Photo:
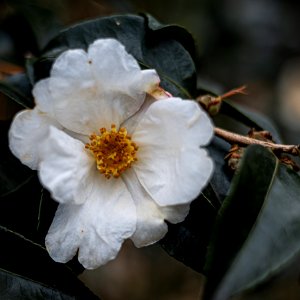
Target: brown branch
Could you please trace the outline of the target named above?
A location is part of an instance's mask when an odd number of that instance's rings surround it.
[[[277,144],[269,142],[263,141],[248,137],[238,134],[216,127],[215,126],[214,132],[215,130],[215,135],[227,141],[232,144],[247,145],[257,144],[271,149],[275,151],[279,151],[285,153],[291,154],[292,155],[299,156],[300,154],[300,145],[289,145]]]

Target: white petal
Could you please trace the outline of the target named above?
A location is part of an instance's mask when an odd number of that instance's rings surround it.
[[[131,134],[134,132],[141,119],[143,118],[143,116],[151,105],[156,101],[156,99],[148,95],[147,96],[140,109],[132,116],[123,123],[122,122],[121,127],[125,127],[126,128],[128,133]]]
[[[158,75],[155,70],[149,69],[147,70],[143,70],[144,74],[145,89],[148,94],[152,97],[157,100],[160,100],[172,97],[172,95],[161,87],[160,86],[160,79]]]
[[[46,246],[50,255],[55,261],[62,262],[66,262],[72,258],[79,249],[78,257],[79,261],[85,268],[90,269],[96,268],[114,258],[117,254],[124,240],[132,235],[135,230],[136,222],[136,211],[131,197],[121,179],[116,180],[114,179],[107,180],[100,172],[98,178],[95,178],[93,191],[89,200],[81,205],[60,205],[58,209],[53,222],[46,238]]]
[[[95,92],[93,90],[95,84],[88,60],[87,53],[83,50],[77,49],[75,50],[69,50],[61,54],[57,59],[53,65],[49,80],[49,89],[53,100],[54,109],[57,116],[58,120],[62,121],[68,125],[69,119],[72,115],[76,102],[80,102],[82,107],[85,103],[87,105],[94,97]],[[64,115],[65,114],[66,119],[64,122]],[[65,127],[71,130],[73,130],[67,126]],[[83,114],[86,111],[82,111]],[[77,116],[73,116],[75,119]]]
[[[160,82],[160,79],[157,73],[154,69],[145,69],[147,70],[142,70],[141,73],[140,88],[150,94],[155,91],[156,91],[159,86]]]
[[[111,39],[101,39],[93,43],[89,48],[87,53],[82,50],[71,50],[67,51],[60,56],[54,64],[51,74],[50,83],[50,89],[51,95],[54,100],[54,108],[56,117],[63,126],[72,131],[82,134],[88,135],[102,127],[110,128],[112,122],[118,126],[125,120],[138,111],[144,100],[147,89],[157,81],[157,73],[153,70],[141,71],[135,59],[125,51],[125,49],[118,41]]]
[[[77,228],[80,224],[77,224],[78,219],[81,209],[81,205],[64,204],[60,204],[57,210],[53,221],[50,227],[45,241],[46,247],[50,255],[55,261],[64,263],[72,259],[76,254],[81,241],[80,240],[80,233]]]
[[[167,232],[168,228],[165,220],[175,223],[182,221],[186,216],[189,209],[189,205],[184,205],[176,207],[162,207],[158,206],[148,193],[145,190],[138,180],[138,179],[133,169],[128,169],[123,175],[124,181],[135,203],[137,212],[137,224],[135,233],[131,238],[137,247],[143,247],[154,243],[160,240]]]
[[[202,146],[208,144],[213,135],[213,125],[206,112],[205,113],[195,101],[187,100],[183,100],[179,98],[170,98],[154,102],[147,111],[136,130],[133,137],[135,141],[139,143],[139,145],[149,145],[161,148],[174,148],[186,147],[190,145],[195,146]]]
[[[116,124],[119,125],[139,110],[144,101],[147,91],[151,89],[160,80],[155,70],[141,70],[137,62],[133,56],[127,53],[124,46],[116,40],[112,39],[101,39],[96,41],[88,48],[88,54],[97,84],[101,93],[106,92],[108,100],[106,105],[112,106],[112,120],[116,120]]]
[[[168,229],[167,225],[164,221],[164,216],[159,209],[157,205],[150,196],[145,190],[139,182],[135,173],[132,169],[127,169],[123,176],[124,181],[134,201],[136,207],[137,215],[137,221],[136,230],[134,234],[131,238],[137,247],[141,247],[149,245],[154,243],[162,238],[166,233]]]
[[[213,128],[209,119],[196,103],[187,100],[183,101],[172,97],[170,100],[163,100],[154,102],[149,108],[138,125],[132,137],[139,147],[138,156],[138,160],[133,166],[141,183],[148,192],[158,204],[162,206],[184,204],[191,202],[200,192],[207,183],[211,176],[213,169],[213,164],[211,159],[207,155],[206,151],[198,148],[201,145],[207,143],[212,136],[213,132]]]
[[[188,214],[190,209],[190,203],[186,204],[185,204],[170,206],[164,206],[160,207],[161,210],[165,216],[165,219],[171,223],[175,224],[180,222],[184,221],[184,220]]]
[[[46,134],[50,125],[59,126],[58,124],[45,113],[41,112],[37,109],[32,110],[24,110],[17,114],[14,119],[11,125],[9,132],[9,145],[10,149],[15,156],[20,159],[22,163],[35,170],[38,168],[38,164],[40,160],[39,153],[39,149],[40,145],[44,142],[46,138]]]
[[[57,119],[65,128],[78,133],[89,134],[100,126],[95,124],[99,118],[97,115],[95,120],[95,114],[100,112],[96,104],[98,100],[96,94],[96,85],[92,74],[90,65],[88,61],[87,53],[83,50],[75,49],[77,50],[68,50],[58,57],[53,66],[49,80],[49,88],[53,100],[54,112]]]
[[[121,126],[126,128],[131,135],[135,130],[139,122],[143,117],[143,116],[151,105],[156,101],[160,99],[166,99],[170,97],[169,93],[165,91],[159,86],[160,80],[155,70],[143,70],[143,77],[142,84],[147,92],[147,95],[142,105],[138,111],[124,122]]]
[[[71,137],[62,131],[51,126],[46,141],[40,148],[41,160],[39,167],[39,176],[42,183],[51,193],[52,197],[60,203],[82,203],[86,201],[90,195],[92,186],[90,182],[96,168],[94,159],[84,147],[82,142]]]
[[[141,70],[136,60],[131,55],[126,52],[125,47],[121,43],[114,39],[99,39],[89,46],[88,53],[89,58],[97,83],[102,89],[115,90],[126,93],[131,94],[131,93],[135,94],[142,91],[134,90],[132,84],[137,82],[137,81],[141,76]],[[133,88],[133,91],[129,90]]]
[[[49,88],[49,79],[44,79],[37,82],[32,91],[33,97],[34,95],[35,102],[38,107],[39,110],[48,114],[49,116],[54,117],[53,105],[53,101]]]
[[[82,49],[72,49],[64,52],[58,57],[53,65],[51,70],[50,77],[59,78],[65,78],[70,81],[77,82],[82,88],[87,84],[87,80],[91,78],[91,71],[88,67],[89,63],[88,62],[88,57],[86,52]]]

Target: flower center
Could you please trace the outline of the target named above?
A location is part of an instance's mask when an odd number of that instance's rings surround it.
[[[127,130],[123,127],[117,131],[115,123],[111,125],[111,130],[109,131],[105,128],[100,128],[100,135],[94,134],[90,135],[90,143],[85,144],[85,148],[93,152],[97,165],[97,169],[108,179],[112,176],[118,178],[126,169],[130,168],[132,163],[137,160],[136,155],[138,148],[136,144],[131,141],[131,137],[127,134]]]

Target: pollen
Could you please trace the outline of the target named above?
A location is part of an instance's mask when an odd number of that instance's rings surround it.
[[[138,150],[137,145],[131,140],[131,136],[127,132],[126,128],[121,127],[118,131],[115,124],[112,124],[110,131],[103,127],[99,131],[99,135],[95,133],[90,135],[90,143],[85,144],[85,148],[91,151],[94,155],[99,172],[103,174],[108,179],[112,177],[117,178],[134,163],[137,159],[136,154]]]

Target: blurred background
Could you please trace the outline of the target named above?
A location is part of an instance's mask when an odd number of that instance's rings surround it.
[[[106,15],[146,12],[151,14],[162,23],[181,25],[190,31],[196,40],[197,52],[196,66],[199,86],[220,94],[238,86],[247,85],[248,96],[236,96],[236,102],[271,118],[283,136],[285,143],[300,144],[300,12],[300,2],[295,0],[156,0],[149,1],[137,0],[19,0],[0,0],[0,78],[22,71],[25,58],[37,54],[63,27],[85,20]],[[199,299],[204,277],[168,256],[158,245],[136,250],[130,242],[126,242],[118,258],[104,267],[94,271],[85,271],[80,277],[90,288],[104,300],[135,299],[180,300]],[[249,296],[249,299],[300,299],[299,281],[299,269],[294,267],[260,290],[259,295]],[[3,100],[0,104],[0,119],[10,118],[17,108],[6,104]]]

